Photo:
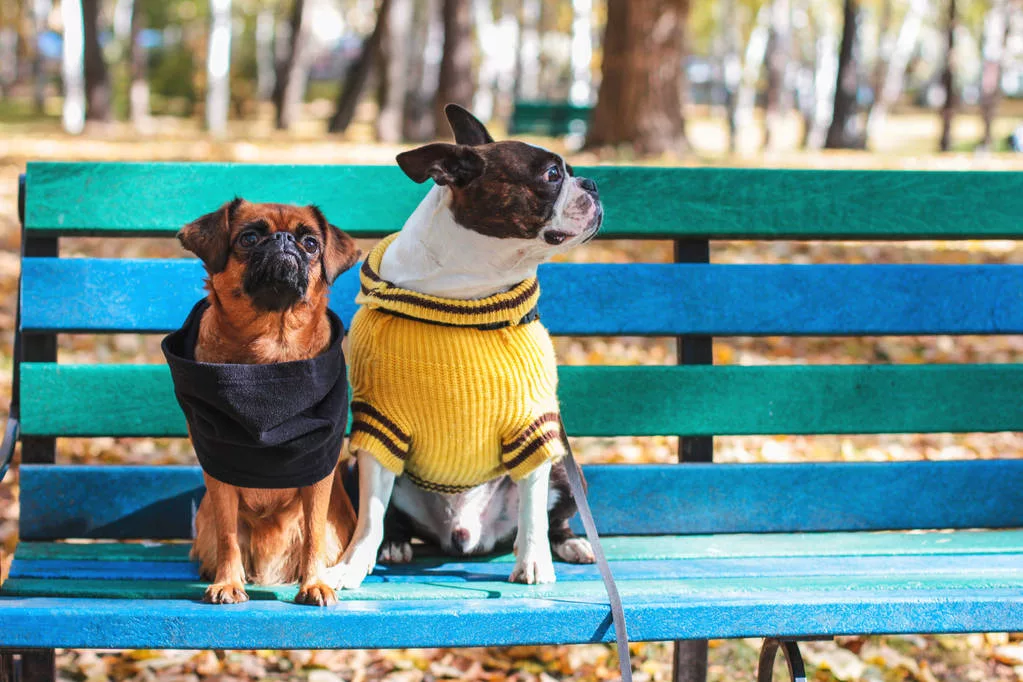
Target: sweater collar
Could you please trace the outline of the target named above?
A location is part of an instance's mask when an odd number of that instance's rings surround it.
[[[536,277],[521,282],[508,291],[480,299],[466,300],[437,297],[398,287],[380,277],[379,271],[384,252],[397,236],[396,232],[383,239],[371,250],[360,271],[361,292],[356,299],[356,303],[401,316],[441,325],[482,328],[497,328],[521,324],[536,318],[536,310],[539,298],[539,287]]]

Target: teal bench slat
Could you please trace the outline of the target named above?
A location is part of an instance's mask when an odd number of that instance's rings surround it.
[[[566,335],[802,335],[1023,334],[1023,266],[847,265],[786,265],[554,264],[541,267],[541,314],[551,333]],[[155,260],[27,258],[23,265],[22,327],[28,331],[71,332],[166,332],[178,327],[202,292],[203,268],[192,259]],[[347,324],[354,313],[359,274],[354,268],[340,277],[332,292],[332,306]]]
[[[1023,174],[1017,172],[867,171],[627,167],[580,167],[576,171],[597,181],[607,210],[603,238],[824,239],[923,239],[1020,238],[1023,209]],[[399,230],[425,192],[392,166],[311,166],[168,163],[28,163],[27,170],[26,230],[30,233],[94,235],[171,235],[190,221],[237,195],[253,200],[319,204],[334,223],[355,236],[375,236]]]
[[[996,555],[922,556],[818,557],[809,562],[804,558],[691,559],[608,561],[617,581],[656,580],[672,580],[770,578],[788,577],[793,579],[819,577],[834,579],[859,576],[911,576],[930,579],[945,579],[968,576],[985,577],[991,580],[1023,580],[1022,556],[1018,554]],[[200,581],[198,565],[192,562],[132,562],[21,560],[14,558],[8,579],[65,580]],[[378,565],[363,584],[414,585],[468,585],[505,580],[510,572],[509,563],[489,561],[466,561],[436,559],[401,565]],[[599,569],[593,564],[567,564],[559,561],[556,566],[558,582],[596,582],[600,580]],[[18,593],[19,582],[7,589]]]
[[[1010,431],[1023,429],[1023,364],[955,365],[740,366],[560,366],[559,395],[567,431],[574,436],[827,434]],[[20,367],[23,392],[21,430],[26,435],[85,436],[186,436],[185,420],[174,398],[166,365],[64,365],[52,363],[25,363]]]
[[[215,608],[194,601],[45,598],[0,598],[0,628],[6,645],[14,647],[233,649],[383,648],[488,646],[614,641],[605,596],[597,589],[591,597],[360,602],[350,601],[323,610],[277,601],[255,600],[228,608]],[[843,587],[828,591],[786,590],[778,583],[753,582],[750,590],[692,588],[685,580],[656,583],[656,589],[641,590],[626,582],[621,587],[631,639],[638,641],[776,636],[941,632],[1023,631],[1023,581],[1004,587],[957,586],[953,580],[936,590],[885,589],[884,581],[847,579]]]
[[[1023,496],[1019,495],[1019,483],[1023,478],[1023,460],[982,460],[978,461],[737,465],[594,465],[586,468],[591,504],[600,532],[611,535],[655,535],[965,528],[1010,528],[1023,526]],[[21,538],[28,541],[71,538],[138,539],[191,538],[191,521],[202,492],[202,478],[198,467],[91,467],[23,465],[21,476]]]

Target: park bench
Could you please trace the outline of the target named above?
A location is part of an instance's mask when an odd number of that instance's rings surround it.
[[[509,134],[514,136],[523,134],[556,137],[572,134],[584,135],[588,127],[594,107],[587,105],[577,105],[569,102],[536,100],[532,101],[520,100],[515,102],[509,124]]]
[[[778,648],[788,655],[794,680],[802,668],[796,640],[849,634],[1023,631],[1023,459],[953,461],[713,464],[713,435],[989,432],[1023,430],[1023,364],[711,366],[712,337],[753,335],[975,335],[1023,333],[1023,265],[710,265],[709,240],[1016,239],[1023,225],[1023,176],[1017,173],[624,168],[600,167],[583,171],[599,183],[606,206],[605,238],[675,241],[676,263],[552,264],[541,268],[541,316],[555,335],[678,337],[681,366],[564,366],[560,384],[565,423],[572,436],[681,435],[681,464],[588,466],[591,504],[622,594],[632,640],[677,640],[678,679],[697,680],[705,671],[707,638],[765,637],[760,678],[767,681]],[[4,447],[20,438],[20,543],[0,595],[0,672],[32,681],[53,678],[53,648],[388,648],[608,642],[615,638],[597,567],[558,564],[556,585],[508,585],[509,556],[461,561],[428,555],[405,567],[380,567],[360,590],[341,593],[341,604],[324,609],[292,604],[295,586],[251,589],[252,602],[230,607],[201,604],[204,587],[187,555],[192,514],[203,491],[199,469],[187,466],[75,466],[55,463],[54,437],[185,436],[165,366],[57,363],[57,334],[162,333],[178,326],[202,290],[202,269],[195,259],[60,258],[60,238],[165,236],[236,194],[257,201],[316,202],[339,227],[362,237],[397,230],[426,190],[407,181],[396,167],[31,163],[22,185],[23,252],[12,414]],[[343,319],[351,317],[357,278],[354,269],[337,281],[332,303]]]

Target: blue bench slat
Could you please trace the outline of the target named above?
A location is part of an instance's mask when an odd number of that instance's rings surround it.
[[[651,535],[949,528],[1023,528],[1023,495],[1018,494],[1023,476],[1023,459],[930,462],[714,465],[594,465],[586,468],[592,506],[601,532],[612,535]],[[21,539],[29,540],[73,538],[191,538],[191,519],[202,493],[202,478],[198,467],[94,467],[23,465],[21,472]]]
[[[804,558],[780,557],[622,561],[609,561],[616,580],[788,577],[824,576],[829,577],[906,575],[955,578],[959,576],[1023,579],[1023,555],[962,554],[937,557],[930,555],[893,556],[852,556]],[[9,578],[199,581],[198,565],[190,562],[98,561],[66,560],[22,560],[15,557],[10,569]],[[512,564],[501,562],[429,559],[406,565],[380,565],[366,579],[365,584],[385,583],[436,584],[469,583],[504,580],[510,572]],[[558,561],[556,565],[557,581],[562,582],[599,581],[601,577],[595,564],[575,565]]]
[[[541,267],[542,298],[541,309],[544,321],[555,334],[594,335],[868,335],[899,334],[1023,334],[1023,266],[847,265],[784,265],[554,264]],[[28,258],[23,263],[23,328],[32,331],[87,332],[164,332],[177,328],[202,294],[203,271],[197,261],[189,259],[145,260]],[[333,307],[347,324],[354,312],[358,281],[356,269],[342,275],[333,290]]]
[[[226,608],[182,600],[127,600],[52,598],[0,598],[0,630],[8,647],[243,649],[382,648],[485,646],[613,641],[613,630],[604,599],[494,599],[367,602],[347,602],[325,609],[272,601],[254,601]],[[885,590],[868,580],[850,579],[846,589],[820,592],[769,589],[712,591],[687,589],[685,581],[666,582],[656,595],[631,596],[628,583],[622,585],[630,636],[636,641],[777,636],[901,633],[949,633],[1023,630],[1023,591],[1018,584],[1007,588],[951,588],[940,591]]]

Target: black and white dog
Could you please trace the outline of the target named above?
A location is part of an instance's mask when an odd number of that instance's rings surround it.
[[[446,110],[457,144],[434,143],[398,155],[399,166],[417,183],[433,177],[435,184],[382,257],[379,276],[398,287],[434,297],[468,300],[485,298],[503,292],[536,275],[537,265],[596,236],[604,214],[593,181],[578,177],[559,155],[539,147],[516,141],[495,142],[482,124],[463,108],[450,104]],[[486,553],[514,538],[517,559],[509,580],[528,583],[554,582],[552,549],[563,560],[582,564],[595,561],[588,541],[574,536],[567,522],[577,509],[570,493],[563,463],[545,463],[516,484],[506,475],[460,494],[440,494],[419,488],[405,476],[397,477],[362,449],[357,457],[360,504],[356,532],[340,563],[329,570],[334,584],[342,588],[357,588],[379,559],[385,562],[411,561],[413,536],[434,542],[450,555]]]

